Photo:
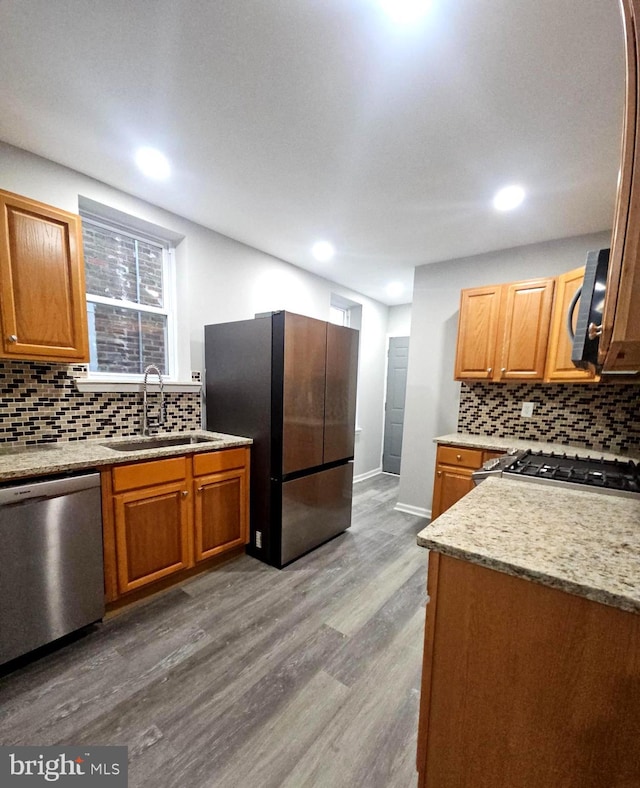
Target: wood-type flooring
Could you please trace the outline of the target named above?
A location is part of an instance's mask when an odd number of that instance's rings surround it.
[[[245,555],[134,607],[85,632],[71,642],[0,676],[0,743],[4,745],[128,745],[130,787],[139,788],[413,788],[416,784],[415,753],[426,592],[427,551],[416,546],[415,537],[426,521],[392,510],[397,497],[397,477],[382,475],[354,485],[353,528],[279,572]]]

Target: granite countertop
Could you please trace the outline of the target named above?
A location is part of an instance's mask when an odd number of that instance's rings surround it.
[[[510,449],[526,450],[531,449],[535,451],[576,454],[580,457],[595,457],[609,460],[620,459],[618,460],[640,459],[640,454],[631,452],[627,455],[618,454],[566,444],[553,443],[523,439],[498,437],[481,434],[461,433],[451,433],[434,438],[434,443],[453,445],[462,447],[475,448],[491,451],[506,451]]]
[[[624,610],[640,613],[640,499],[606,494],[583,489],[569,489],[490,476],[418,534],[418,544],[441,553],[549,586]]]
[[[56,443],[33,447],[23,450],[4,454],[0,447],[0,483],[24,478],[56,474],[68,471],[100,467],[137,461],[225,449],[234,447],[251,445],[253,441],[249,438],[201,430],[187,432],[159,433],[151,437],[173,436],[185,434],[211,438],[215,440],[192,444],[183,444],[167,447],[121,451],[110,448],[105,444],[116,444],[143,439],[139,435]],[[3,448],[9,447],[6,443]]]

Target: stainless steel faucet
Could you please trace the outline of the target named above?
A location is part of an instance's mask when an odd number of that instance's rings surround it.
[[[162,374],[156,365],[148,365],[144,371],[143,396],[143,410],[142,435],[146,436],[150,435],[150,426],[158,428],[165,423],[165,401]],[[160,389],[160,399],[156,415],[149,414],[149,410],[147,394],[148,394],[148,377],[150,373],[155,373],[158,378]]]

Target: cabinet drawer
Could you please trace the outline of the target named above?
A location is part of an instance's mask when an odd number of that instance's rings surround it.
[[[193,475],[197,476],[214,473],[226,470],[242,467],[248,462],[248,449],[244,448],[238,448],[214,452],[195,454],[193,457]]]
[[[112,472],[113,484],[113,492],[120,492],[147,486],[185,479],[187,470],[186,457],[172,458],[115,467]]]
[[[476,449],[469,449],[451,446],[439,446],[437,452],[437,463],[470,468],[481,468],[483,461],[483,454],[482,450]]]

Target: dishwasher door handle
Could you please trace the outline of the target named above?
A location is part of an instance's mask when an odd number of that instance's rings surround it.
[[[21,506],[28,504],[36,503],[52,499],[59,496],[38,496],[36,497],[28,497],[17,499],[13,501],[8,502],[4,502],[0,504],[0,509],[6,509],[13,508]]]

